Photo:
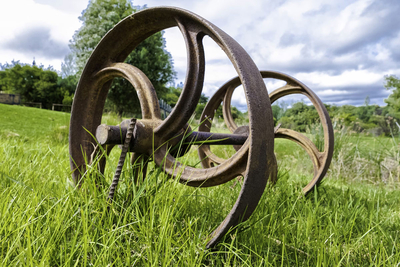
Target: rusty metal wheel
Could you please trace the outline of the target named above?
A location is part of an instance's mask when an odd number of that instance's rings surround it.
[[[137,155],[145,155],[154,159],[155,163],[167,173],[189,186],[214,186],[228,181],[245,171],[244,183],[236,203],[225,219],[212,234],[207,247],[213,247],[228,230],[250,216],[258,204],[268,180],[275,181],[277,169],[275,156],[273,152],[274,138],[272,109],[266,88],[257,67],[241,46],[219,28],[197,15],[178,8],[164,7],[146,9],[130,16],[118,23],[101,41],[91,55],[83,72],[77,88],[72,109],[70,129],[70,143],[71,167],[75,183],[80,181],[94,150],[92,143],[96,143],[92,136],[100,125],[105,101],[109,87],[113,78],[122,77],[129,81],[136,89],[140,100],[143,119],[136,121],[130,149]],[[202,38],[207,35],[212,38],[225,52],[236,69],[245,90],[249,112],[249,137],[241,141],[243,147],[230,159],[210,169],[198,169],[182,165],[169,151],[168,142],[181,133],[185,129],[190,118],[194,112],[202,91],[205,64]],[[175,26],[178,27],[183,35],[188,51],[188,68],[185,84],[181,95],[174,109],[166,119],[162,121],[155,91],[149,80],[140,70],[123,62],[132,50],[142,41],[156,32]],[[103,130],[108,136],[112,127],[104,126]]]
[[[292,94],[301,94],[308,97],[315,107],[319,115],[323,129],[324,135],[324,147],[323,151],[319,151],[315,144],[308,138],[304,135],[293,130],[281,128],[276,129],[275,138],[284,138],[295,142],[301,146],[308,154],[312,161],[314,169],[314,175],[312,179],[303,189],[304,194],[310,192],[324,177],[329,167],[332,158],[334,146],[334,137],[332,124],[328,113],[322,102],[315,93],[302,83],[294,78],[282,73],[270,71],[261,71],[262,78],[271,78],[281,80],[287,82],[284,86],[273,91],[269,96],[272,104],[281,97]],[[232,133],[239,133],[246,134],[247,126],[238,127],[233,119],[231,111],[231,100],[234,90],[241,84],[240,80],[237,76],[226,83],[215,93],[207,104],[202,114],[200,121],[203,122],[199,128],[200,131],[210,131],[211,125],[215,110],[223,103],[223,115],[225,123]],[[211,150],[209,146],[206,144],[199,147],[198,153],[202,163],[203,168],[210,168],[216,165],[221,164],[226,160],[216,156]]]

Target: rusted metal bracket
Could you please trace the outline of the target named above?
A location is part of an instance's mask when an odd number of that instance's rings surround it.
[[[309,153],[314,165],[314,176],[311,182],[303,189],[304,193],[309,192],[324,176],[331,161],[333,149],[333,134],[331,122],[323,104],[313,92],[300,82],[284,74],[267,71],[260,72],[246,51],[233,39],[220,29],[200,16],[182,9],[170,7],[147,8],[124,19],[105,35],[91,55],[84,69],[75,94],[71,115],[70,132],[70,142],[71,168],[75,182],[82,181],[82,175],[97,152],[92,144],[97,142],[101,146],[109,148],[107,154],[116,145],[124,145],[120,161],[109,197],[112,200],[122,166],[126,151],[132,152],[132,161],[151,158],[164,172],[188,186],[205,187],[220,185],[242,175],[244,179],[240,194],[230,213],[211,235],[206,248],[214,247],[222,237],[233,227],[249,218],[258,204],[267,183],[275,183],[277,176],[277,164],[274,153],[274,138],[285,138],[297,142]],[[188,52],[188,68],[184,87],[176,106],[163,121],[157,96],[153,86],[142,70],[123,62],[129,54],[142,41],[156,32],[171,27],[178,27],[184,38]],[[274,126],[271,104],[279,98],[292,93],[299,93],[307,96],[317,108],[324,131],[324,151],[320,152],[306,136],[291,130]],[[238,76],[222,86],[208,102],[203,113],[198,131],[192,131],[188,124],[202,93],[204,79],[205,63],[204,50],[202,41],[204,36],[208,36],[221,47],[233,64]],[[101,125],[103,109],[111,82],[115,77],[122,77],[131,83],[136,90],[141,104],[142,119],[137,119],[135,123],[123,120],[119,126]],[[249,121],[248,125],[239,127],[235,124],[230,109],[230,103],[233,92],[238,85],[243,86],[247,102]],[[191,145],[199,145],[198,149],[203,169],[195,168],[179,163],[179,159]],[[213,114],[223,101],[224,120],[231,134],[210,133]],[[233,145],[236,151],[229,159],[220,159],[210,151],[210,145]],[[285,81],[287,85],[269,94],[262,78],[273,78]],[[98,171],[104,172],[106,160],[102,159],[98,161]],[[178,144],[186,148],[179,151],[172,150]],[[144,178],[148,163],[144,163],[142,173]]]

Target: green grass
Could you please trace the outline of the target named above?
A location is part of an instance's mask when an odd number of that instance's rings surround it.
[[[393,169],[388,178],[376,168],[391,158],[396,158],[398,148],[390,138],[375,138],[359,136],[337,136],[338,144],[332,166],[324,182],[313,192],[306,197],[301,197],[301,189],[310,180],[311,164],[307,156],[298,146],[286,141],[275,143],[280,167],[279,180],[275,186],[267,188],[256,210],[250,219],[231,231],[214,250],[205,250],[208,236],[230,211],[240,191],[240,184],[235,181],[213,188],[191,188],[169,179],[150,163],[148,178],[136,187],[128,189],[131,167],[127,163],[113,207],[108,213],[106,201],[107,187],[97,191],[91,178],[97,174],[95,170],[89,170],[85,184],[80,190],[69,185],[70,173],[67,138],[69,114],[23,107],[0,105],[0,262],[2,266],[245,266],[397,266],[400,262],[400,213],[398,181]],[[106,171],[106,176],[109,182],[118,159],[118,150],[110,155],[110,163]],[[189,164],[198,160],[194,150],[185,159]],[[109,116],[104,119],[110,124],[118,121],[115,117]],[[226,149],[221,147],[217,153],[225,153]]]
[[[67,127],[69,123],[69,119],[70,115],[67,113],[59,112],[55,112],[48,110],[38,110],[37,108],[29,107],[12,106],[1,104],[0,103],[1,125],[0,133],[9,137],[17,134],[26,138],[35,139],[47,138],[49,134],[58,127]]]

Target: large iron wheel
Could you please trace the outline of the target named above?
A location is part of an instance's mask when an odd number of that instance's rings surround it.
[[[177,8],[165,7],[163,8],[150,8],[136,13],[119,22],[101,41],[91,55],[83,72],[76,91],[72,109],[70,129],[70,150],[73,178],[76,183],[82,182],[82,176],[94,151],[92,135],[100,124],[107,93],[113,77],[122,77],[129,81],[137,90],[141,106],[143,119],[136,122],[135,144],[132,149],[135,154],[150,156],[165,172],[190,186],[214,186],[228,181],[245,171],[244,183],[236,203],[225,219],[212,234],[207,247],[214,246],[218,241],[230,228],[247,219],[255,209],[263,193],[268,180],[275,181],[277,169],[275,156],[273,152],[274,140],[273,119],[270,100],[261,76],[255,64],[240,45],[220,29],[196,14]],[[190,118],[194,112],[202,91],[205,64],[202,40],[205,35],[211,37],[225,52],[236,69],[245,90],[249,112],[249,137],[240,150],[228,160],[215,167],[204,169],[198,169],[182,165],[169,152],[167,143],[185,129]],[[185,84],[181,95],[172,113],[162,122],[156,93],[151,83],[140,70],[123,62],[132,50],[142,41],[158,31],[175,26],[179,28],[184,38],[188,52],[188,69]]]
[[[271,104],[284,96],[292,94],[301,94],[307,96],[313,104],[318,112],[323,129],[324,135],[324,150],[320,152],[316,145],[307,137],[303,134],[289,129],[280,128],[276,129],[275,138],[284,138],[295,142],[301,146],[308,154],[312,161],[314,169],[314,175],[312,179],[303,189],[304,194],[310,192],[324,177],[329,167],[332,158],[334,145],[334,137],[332,124],[328,113],[322,102],[315,93],[302,83],[294,78],[282,73],[270,71],[261,71],[262,78],[271,78],[284,81],[286,84],[269,94]],[[200,120],[202,123],[199,128],[200,131],[210,131],[215,111],[223,102],[223,115],[225,123],[232,133],[238,133],[247,134],[247,126],[238,127],[233,118],[231,111],[231,99],[234,91],[241,83],[239,77],[235,77],[226,83],[215,93],[207,104],[201,116]],[[209,144],[204,144],[199,147],[198,153],[204,168],[211,168],[222,163],[226,160],[215,155],[211,150]]]

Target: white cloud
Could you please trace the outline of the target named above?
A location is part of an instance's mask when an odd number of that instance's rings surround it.
[[[339,75],[331,75],[324,73],[315,72],[311,73],[298,73],[298,79],[307,83],[307,82],[316,86],[323,88],[342,87],[347,85],[358,86],[373,84],[383,79],[383,75],[380,73],[374,73],[367,70],[349,70],[345,71]]]
[[[344,90],[338,90],[326,89],[328,90],[323,90],[318,92],[318,95],[321,96],[340,95],[344,95],[349,94],[349,92]]]
[[[207,19],[229,34],[244,47],[260,69],[281,71],[297,78],[319,94],[323,100],[340,104],[345,103],[362,104],[364,99],[368,95],[383,105],[383,99],[389,93],[382,87],[384,74],[400,74],[400,28],[396,25],[400,25],[400,2],[387,0],[317,0],[281,0],[277,1],[267,0],[244,1],[202,0],[198,1],[174,0],[166,2],[162,0],[134,0],[132,4],[151,7],[168,4],[190,10]],[[50,36],[53,41],[67,45],[73,34],[81,26],[78,17],[89,2],[82,0],[15,0],[0,2],[0,63],[14,59],[28,62],[32,62],[32,55],[3,48],[5,44],[26,30],[42,27],[50,30]],[[207,37],[205,42],[206,67],[204,91],[209,97],[224,83],[237,75],[223,51]],[[178,77],[177,83],[184,82],[187,64],[186,48],[180,32],[177,28],[166,30],[167,50],[172,54]],[[48,60],[37,55],[37,61],[46,65],[50,64],[59,69],[63,58]],[[233,98],[234,104],[242,106],[245,101],[244,94],[238,89]],[[267,81],[267,87],[270,92],[277,86],[277,82]],[[14,14],[18,9],[18,17]]]
[[[0,4],[0,25],[2,25],[0,43],[0,62],[4,63],[13,60],[19,60],[22,62],[30,63],[36,56],[36,61],[45,65],[53,65],[56,69],[60,69],[63,56],[58,58],[57,60],[51,59],[32,53],[21,53],[10,48],[4,49],[5,44],[9,42],[18,42],[21,35],[30,29],[43,28],[49,29],[50,35],[50,39],[57,43],[63,43],[66,47],[74,32],[81,26],[77,15],[63,12],[48,5],[40,4],[36,3],[32,0],[15,0],[13,1],[5,1]],[[16,17],[15,10],[19,11]],[[30,42],[36,42],[33,38]]]

